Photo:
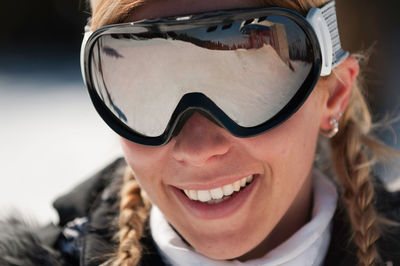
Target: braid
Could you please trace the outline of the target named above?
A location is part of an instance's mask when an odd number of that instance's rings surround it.
[[[359,265],[365,266],[374,265],[377,261],[379,257],[376,246],[376,242],[380,236],[379,225],[379,218],[373,204],[374,192],[374,186],[371,179],[371,168],[373,163],[373,159],[369,154],[374,154],[375,146],[381,145],[368,135],[371,129],[371,117],[363,96],[356,82],[353,88],[352,95],[349,103],[349,107],[345,112],[340,122],[342,128],[338,134],[331,141],[334,168],[337,174],[338,181],[341,185],[343,190],[341,198],[344,203],[350,222],[353,232],[352,238],[358,249],[357,256],[359,261]]]
[[[116,256],[107,261],[104,265],[121,266],[133,266],[138,264],[141,258],[142,253],[142,249],[140,244],[140,240],[143,234],[144,228],[144,224],[149,214],[150,204],[146,196],[142,193],[138,183],[134,178],[131,170],[128,166],[125,171],[122,189],[121,192],[120,209],[119,224],[119,231],[116,236],[118,236],[119,244]]]

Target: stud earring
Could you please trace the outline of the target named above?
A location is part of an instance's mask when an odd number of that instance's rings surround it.
[[[328,138],[332,138],[333,137],[337,134],[339,130],[339,126],[338,119],[336,117],[332,117],[329,122],[332,127],[328,130],[321,130],[320,133],[324,136]]]

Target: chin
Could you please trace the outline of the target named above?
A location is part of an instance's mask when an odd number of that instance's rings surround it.
[[[243,237],[239,238],[230,237],[226,237],[221,239],[216,239],[205,241],[207,243],[199,243],[193,245],[196,251],[207,257],[211,259],[218,260],[230,260],[237,259],[245,255],[255,248],[258,244],[258,239],[252,239],[250,235],[246,235],[244,241]]]

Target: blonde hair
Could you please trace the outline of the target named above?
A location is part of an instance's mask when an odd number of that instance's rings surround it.
[[[142,249],[139,241],[143,237],[145,222],[146,222],[151,205],[147,197],[140,188],[138,183],[134,178],[130,168],[126,167],[123,179],[123,184],[120,193],[120,211],[118,225],[119,230],[114,237],[119,244],[116,256],[113,256],[101,265],[104,266],[127,266],[138,265],[142,255]]]
[[[357,255],[360,266],[374,265],[379,262],[379,255],[377,250],[376,243],[381,234],[380,228],[385,224],[385,220],[378,215],[373,204],[374,194],[374,187],[371,175],[371,168],[375,160],[375,156],[381,156],[387,151],[394,152],[371,136],[372,122],[370,112],[362,92],[360,83],[361,74],[354,83],[348,106],[340,120],[340,132],[330,140],[331,162],[340,191],[341,199],[345,207],[352,232],[351,239],[358,248]],[[114,258],[110,259],[106,265],[135,265],[139,262],[141,255],[139,240],[143,232],[143,224],[148,214],[149,205],[144,204],[138,184],[134,179],[130,170],[127,170],[127,176],[124,181],[121,197],[119,243],[118,253]],[[91,25],[92,31],[104,25],[123,22],[131,13],[137,7],[144,3],[144,0],[90,0],[93,14]],[[291,1],[271,0],[260,0],[256,2],[261,6],[276,6],[289,8],[297,11],[305,15],[310,8],[323,5],[328,0],[295,0]]]
[[[91,25],[91,29],[94,30],[103,26],[122,22],[126,20],[133,10],[146,1],[144,0],[90,0],[90,5],[92,10]]]

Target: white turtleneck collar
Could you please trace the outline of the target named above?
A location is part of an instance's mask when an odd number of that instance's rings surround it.
[[[152,236],[165,263],[175,266],[180,266],[195,265],[202,266],[206,265],[215,266],[229,266],[233,265],[252,266],[270,266],[274,265],[297,266],[317,266],[322,265],[329,246],[331,234],[331,221],[335,211],[337,203],[337,193],[335,185],[319,171],[315,169],[313,171],[313,186],[314,200],[312,214],[312,219],[288,239],[284,242],[260,258],[242,262],[237,260],[227,261],[219,261],[208,258],[203,255],[198,253],[191,247],[186,244],[171,227],[159,209],[154,205],[150,215],[150,226]]]

